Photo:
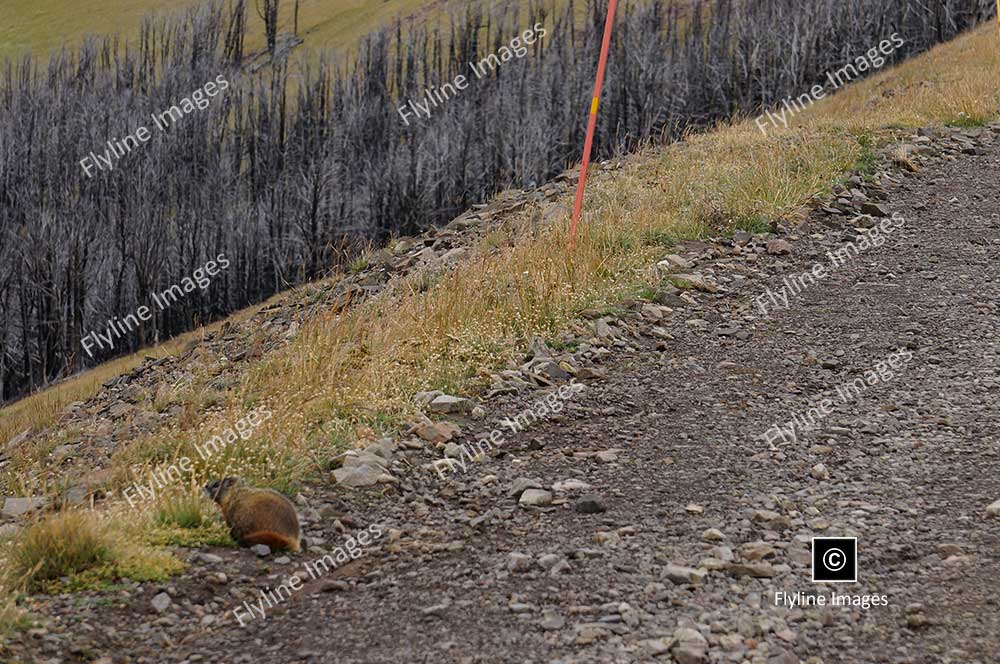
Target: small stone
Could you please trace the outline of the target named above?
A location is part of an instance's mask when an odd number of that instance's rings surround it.
[[[280,556],[273,560],[274,564],[281,565],[286,565],[291,563],[291,558],[287,556]]]
[[[198,559],[202,562],[208,564],[218,564],[223,562],[223,558],[215,554],[207,553],[202,553],[198,555]]]
[[[3,505],[2,514],[7,517],[12,518],[17,518],[31,512],[38,510],[45,509],[49,503],[49,499],[44,496],[38,496],[34,497],[12,497],[6,498]]]
[[[448,422],[443,421],[433,423],[423,422],[416,426],[414,433],[423,440],[433,444],[444,443],[450,441],[453,437],[461,432],[460,428]]]
[[[707,640],[701,633],[694,629],[685,627],[681,627],[674,632],[674,645],[671,651],[677,664],[700,664],[705,661],[708,648]]]
[[[600,461],[606,463],[611,463],[617,461],[618,457],[618,450],[607,450],[596,453],[595,457]]]
[[[674,274],[667,277],[676,286],[680,288],[694,289],[702,292],[715,293],[719,291],[718,286],[708,280],[703,276],[699,274]]]
[[[256,544],[251,547],[251,551],[259,557],[266,557],[271,554],[271,550],[269,546],[262,544]]]
[[[170,607],[172,603],[171,596],[164,592],[161,592],[152,598],[151,604],[158,613],[162,613]]]
[[[907,616],[907,626],[912,629],[920,629],[926,627],[929,623],[929,621],[923,613],[914,613]]]
[[[561,615],[554,613],[546,612],[540,624],[541,628],[546,631],[554,631],[562,629],[566,623],[566,619]]]
[[[589,494],[583,496],[574,503],[573,508],[576,512],[583,514],[596,514],[605,512],[607,508],[605,503],[601,497],[595,494]]]
[[[823,481],[830,479],[830,473],[826,467],[823,463],[819,463],[811,468],[810,473],[811,477],[817,480]]]
[[[366,463],[360,465],[338,468],[332,472],[337,483],[352,488],[370,486],[377,484],[394,483],[399,481],[379,466]]]
[[[568,492],[580,490],[586,490],[592,488],[590,484],[576,479],[568,479],[566,480],[560,481],[553,484],[552,489],[557,492]]]
[[[772,239],[767,244],[767,253],[773,255],[784,255],[792,253],[792,245],[788,242],[782,239]]]
[[[539,489],[527,489],[520,495],[519,504],[523,506],[528,506],[543,507],[551,505],[553,497],[551,492]]]
[[[559,555],[550,553],[542,556],[538,559],[538,563],[543,569],[548,570],[553,568],[563,560]]]
[[[661,576],[671,581],[676,584],[697,584],[703,582],[707,574],[705,571],[687,567],[672,564],[668,564],[664,569]]]
[[[429,404],[429,411],[443,414],[462,413],[466,413],[471,411],[475,405],[471,400],[459,397],[443,394],[434,398]]]
[[[718,529],[714,528],[706,529],[702,534],[702,539],[709,541],[721,541],[725,539],[725,535]]]
[[[737,563],[728,563],[725,567],[725,571],[735,576],[748,576],[756,578],[773,578],[776,573],[773,567],[768,563],[761,562],[757,563]]]
[[[704,507],[693,503],[686,505],[685,510],[690,513],[696,514],[700,514],[704,513]]]
[[[1000,499],[985,508],[988,515],[993,516],[1000,517]]]
[[[679,255],[675,254],[668,254],[660,264],[672,268],[679,268],[685,270],[689,270],[694,267],[692,263]]]
[[[514,480],[508,493],[508,497],[518,499],[524,491],[528,489],[542,489],[543,485],[538,480],[524,477],[520,477]]]
[[[875,217],[888,217],[890,213],[884,206],[875,203],[867,202],[863,202],[860,206],[860,212],[863,214]]]
[[[527,554],[517,552],[513,552],[508,555],[507,568],[512,572],[517,573],[530,571],[532,569],[534,562],[532,557]]]

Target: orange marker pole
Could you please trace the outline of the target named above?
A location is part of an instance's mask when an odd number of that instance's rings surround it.
[[[610,0],[603,39],[594,92],[591,105],[589,120],[578,185],[571,224],[568,246],[571,252],[575,245],[578,223],[582,208],[587,174],[593,142],[600,99],[609,51],[612,30],[616,9],[617,0]]]

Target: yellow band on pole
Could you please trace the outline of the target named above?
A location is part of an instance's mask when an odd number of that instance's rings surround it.
[[[591,110],[591,115],[595,115],[598,113],[599,101],[599,97],[594,97],[592,101]],[[997,1],[1000,3],[1000,0]]]

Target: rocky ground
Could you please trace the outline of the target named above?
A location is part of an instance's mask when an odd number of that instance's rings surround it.
[[[15,657],[36,662],[616,662],[894,662],[1000,662],[1000,347],[998,343],[1000,227],[1000,125],[984,130],[925,132],[887,153],[872,182],[855,181],[816,210],[807,223],[780,234],[684,244],[659,267],[673,281],[650,302],[624,302],[620,314],[586,316],[559,352],[536,342],[524,364],[496,377],[494,389],[473,401],[423,394],[431,418],[403,436],[346,457],[341,468],[297,497],[309,549],[293,557],[230,549],[183,551],[191,569],[169,584],[124,584],[118,591],[40,598],[48,622],[11,643]],[[858,537],[858,583],[811,583],[810,541],[813,536]],[[775,595],[828,596],[877,596],[878,605],[790,607],[776,604]],[[313,579],[306,564],[350,546],[363,555]],[[500,430],[504,441],[470,460],[469,443]],[[521,422],[545,400],[552,412],[517,434],[506,421]],[[819,263],[827,273],[801,289],[801,275]],[[371,526],[382,533],[363,546],[346,543]],[[836,266],[827,253],[851,245],[857,253]],[[277,599],[276,587],[300,576],[299,588]],[[878,231],[885,243],[867,246]]]

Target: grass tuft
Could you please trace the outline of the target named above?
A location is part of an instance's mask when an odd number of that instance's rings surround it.
[[[115,559],[114,546],[104,525],[94,514],[85,511],[72,510],[56,514],[25,527],[14,540],[10,560],[11,579],[16,586],[22,586],[30,590],[38,589],[48,582],[104,566]]]

